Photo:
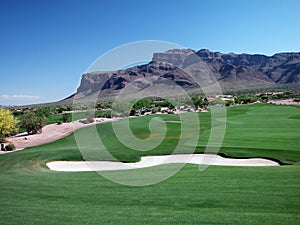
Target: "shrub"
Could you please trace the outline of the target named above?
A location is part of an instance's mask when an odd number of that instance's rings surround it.
[[[94,121],[94,119],[92,118],[88,118],[88,119],[81,120],[78,122],[84,123],[82,124],[87,124],[95,122]]]
[[[69,113],[65,113],[64,115],[63,113],[62,121],[65,123],[69,121],[70,119],[70,114]]]
[[[15,149],[15,148],[14,144],[9,144],[5,146],[5,150],[7,151],[11,151]]]
[[[103,110],[101,111],[97,111],[96,113],[96,117],[99,118],[109,118],[107,117],[111,116],[111,110]]]
[[[21,127],[25,128],[28,134],[32,134],[41,133],[42,131],[42,127],[43,127],[45,122],[45,118],[43,117],[38,117],[32,112],[26,112],[21,118]]]
[[[295,98],[294,101],[295,102],[300,102],[300,97],[299,99],[297,98]]]
[[[161,111],[161,107],[159,105],[158,107],[154,107],[152,108],[152,112],[153,114]]]
[[[35,115],[38,117],[44,117],[45,119],[50,117],[51,113],[51,111],[50,107],[44,107],[42,108],[37,108],[35,112]]]
[[[93,123],[94,121],[94,119],[93,118],[89,118],[85,120],[87,120],[87,123]]]

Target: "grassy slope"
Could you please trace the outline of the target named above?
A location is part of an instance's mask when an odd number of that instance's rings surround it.
[[[291,106],[273,106],[261,104],[263,105],[254,105],[240,106],[228,108],[227,128],[223,144],[220,152],[233,157],[259,157],[274,158],[286,163],[292,163],[300,161],[299,147],[300,145],[300,119],[294,119],[300,112],[300,108]],[[149,155],[171,154],[178,143],[178,139],[180,136],[181,123],[167,123],[168,129],[167,135],[163,143],[153,150],[148,152],[139,152],[131,150],[118,141],[110,122],[97,127],[99,133],[105,146],[115,157],[124,162],[139,161],[140,156]],[[203,152],[207,143],[210,132],[210,113],[200,113],[199,117],[201,129],[201,134],[199,140],[199,144],[196,150],[197,153]],[[145,116],[147,117],[135,118],[130,119],[132,131],[137,136],[141,138],[147,138],[150,133],[148,125],[153,116]],[[110,159],[101,157],[100,151],[93,146],[93,140],[90,134],[94,128],[86,128],[88,129],[78,131],[80,135],[84,136],[87,143],[86,148],[90,153],[88,159]],[[165,120],[170,120],[172,121],[180,119],[178,115],[159,115]],[[116,123],[125,123],[125,120]],[[95,154],[92,154],[92,149],[94,149]]]
[[[106,180],[95,173],[74,173],[52,172],[45,167],[44,163],[49,160],[80,160],[81,156],[74,142],[73,134],[63,139],[50,144],[0,156],[0,183],[1,187],[0,196],[1,201],[0,224],[175,224],[299,224],[300,215],[300,165],[296,164],[291,166],[254,168],[250,167],[210,167],[204,172],[199,172],[197,166],[189,165],[167,181],[155,185],[144,187],[131,187],[121,186]],[[231,154],[253,155],[258,156],[268,154],[275,158],[289,160],[294,156],[293,160],[299,160],[300,156],[299,147],[299,119],[287,119],[299,115],[299,108],[278,106],[257,106],[245,106],[230,108],[227,134],[222,151]],[[127,149],[121,150],[130,153],[128,157],[120,151],[120,143],[111,143],[113,136],[109,131],[110,123],[98,126],[98,130],[106,134],[106,145],[117,156],[125,161],[135,160],[137,157]],[[174,145],[171,137],[176,137],[179,124],[172,123],[166,140],[161,147],[155,150],[149,154],[168,153],[165,148]],[[147,130],[141,124],[150,117],[144,117],[131,120],[135,131],[141,136],[147,136]],[[210,116],[204,113],[200,115],[203,122],[202,143],[205,143],[205,137],[210,123],[205,120]],[[252,133],[253,126],[260,126],[269,129],[273,124],[272,133],[262,132],[259,136]],[[285,135],[283,131],[289,131],[290,126],[296,133],[291,136]],[[255,123],[246,118],[260,118],[257,113],[262,114],[262,119]],[[259,138],[243,140],[247,133],[251,136]],[[277,141],[275,137],[280,134],[282,143]],[[274,121],[283,123],[275,128]],[[237,124],[244,129],[239,133]],[[168,120],[174,120],[176,116],[170,116]],[[269,142],[259,142],[272,138]],[[234,146],[242,146],[243,148],[231,148]]]
[[[258,156],[275,158],[287,163],[299,162],[300,160],[299,152],[300,142],[300,120],[292,118],[300,114],[300,107],[292,106],[279,106],[257,105],[251,106],[242,106],[230,108],[228,112],[228,120],[226,134],[224,139],[222,152],[235,157],[238,156]]]

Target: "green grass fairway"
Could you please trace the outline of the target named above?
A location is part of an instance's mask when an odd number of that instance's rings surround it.
[[[49,171],[45,165],[46,161],[61,160],[81,160],[82,158],[74,139],[74,134],[52,143],[9,154],[0,155],[0,207],[0,224],[10,225],[17,224],[133,224],[292,224],[300,224],[300,108],[292,106],[277,106],[260,104],[232,107],[228,108],[228,116],[227,129],[221,152],[229,156],[238,157],[264,157],[273,158],[290,165],[278,167],[233,167],[211,166],[204,172],[200,172],[197,165],[187,165],[178,173],[166,181],[154,185],[142,187],[131,187],[119,185],[103,178],[94,172],[67,173]],[[117,141],[110,122],[96,126],[107,149],[116,157],[124,162],[137,161],[144,155],[171,154],[178,141],[181,123],[167,123],[168,133],[162,144],[150,152],[138,152],[130,150]],[[203,152],[210,130],[210,113],[199,113],[201,124],[200,140],[195,152]],[[133,132],[141,138],[145,138],[149,136],[148,122],[151,116],[130,119]],[[178,119],[178,115],[161,115],[162,119],[172,121]],[[84,135],[92,126],[76,131]],[[168,165],[161,166],[161,170],[167,169]]]

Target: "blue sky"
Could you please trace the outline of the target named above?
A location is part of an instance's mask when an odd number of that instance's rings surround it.
[[[300,52],[300,27],[299,18],[300,1],[296,0],[259,0],[247,1],[239,0],[235,1],[227,0],[189,0],[185,1],[157,0],[150,1],[142,0],[120,1],[114,0],[109,1],[59,0],[0,0],[0,7],[0,70],[1,76],[0,105],[21,104],[56,101],[66,97],[74,92],[78,86],[82,74],[93,61],[101,55],[117,46],[135,41],[148,40],[159,40],[173,42],[185,47],[197,50],[205,48],[213,51],[243,53],[258,53],[270,55],[279,52]]]

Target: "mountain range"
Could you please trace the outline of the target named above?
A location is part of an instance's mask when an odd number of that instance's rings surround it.
[[[172,83],[186,90],[195,90],[205,87],[214,83],[218,83],[223,90],[230,90],[272,85],[280,84],[293,85],[300,85],[300,52],[296,53],[279,53],[269,56],[258,54],[239,54],[231,53],[225,54],[218,52],[212,52],[206,49],[196,51],[189,49],[174,49],[161,53],[154,53],[151,62],[145,65],[135,66],[123,70],[111,71],[99,71],[83,74],[80,85],[77,90],[74,96],[78,99],[100,93],[101,96],[110,96],[115,95],[124,89],[130,86],[131,91],[135,93],[151,85],[165,85],[164,88]]]

